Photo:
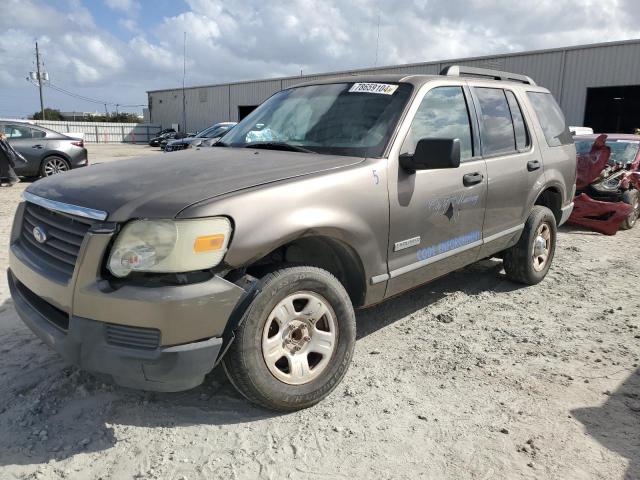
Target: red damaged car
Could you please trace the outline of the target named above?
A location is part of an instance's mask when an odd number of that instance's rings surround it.
[[[612,236],[620,229],[631,229],[635,224],[640,214],[640,136],[621,134],[603,134],[601,135],[587,135],[574,137],[577,154],[577,171],[576,194],[574,201],[574,209],[568,223],[581,226]]]

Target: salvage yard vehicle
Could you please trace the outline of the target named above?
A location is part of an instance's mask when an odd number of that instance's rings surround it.
[[[221,122],[213,125],[192,137],[176,140],[169,141],[163,150],[166,152],[171,152],[183,150],[189,148],[194,148],[202,145],[203,142],[214,142],[219,139],[229,131],[237,123],[233,122]]]
[[[0,120],[0,131],[4,132],[10,144],[28,161],[24,164],[16,165],[15,171],[17,175],[28,177],[46,177],[88,165],[88,154],[83,139],[73,137],[30,123],[24,122]]]
[[[151,390],[176,391],[195,387],[220,362],[234,386],[249,400],[275,410],[290,411],[312,406],[330,393],[343,378],[351,362],[356,338],[354,307],[368,307],[486,257],[501,256],[508,278],[530,286],[544,280],[555,254],[557,229],[571,214],[576,172],[575,148],[562,113],[551,94],[528,77],[490,70],[450,67],[440,75],[351,76],[295,86],[276,93],[244,119],[212,148],[184,151],[178,164],[168,154],[98,165],[89,170],[38,182],[27,188],[12,225],[8,279],[15,306],[23,321],[46,343],[79,367],[111,376],[120,385]]]
[[[570,224],[586,227],[604,234],[613,235],[620,229],[626,230],[634,227],[640,214],[640,136],[623,134],[600,134],[574,137],[577,153],[577,185],[575,207],[569,219]]]

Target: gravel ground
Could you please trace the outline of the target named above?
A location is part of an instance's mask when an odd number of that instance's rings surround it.
[[[212,372],[203,386],[188,392],[167,394],[137,392],[105,384],[88,374],[66,365],[22,324],[15,313],[4,277],[0,281],[0,356],[0,479],[325,479],[330,478],[421,479],[640,479],[640,269],[639,228],[610,237],[563,227],[554,264],[547,279],[536,287],[522,287],[505,279],[498,261],[484,261],[370,309],[358,312],[358,340],[353,364],[342,385],[322,404],[295,414],[279,415],[253,407],[236,394],[220,370]],[[0,191],[0,268],[7,268],[6,246],[12,215],[25,184]]]

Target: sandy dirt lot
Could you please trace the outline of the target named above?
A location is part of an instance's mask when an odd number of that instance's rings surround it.
[[[155,154],[164,154],[159,148],[146,145],[132,144],[86,144],[88,152],[90,164],[102,163]]]
[[[191,391],[172,394],[145,393],[114,387],[65,364],[23,325],[13,309],[4,275],[0,278],[0,479],[323,479],[346,478],[391,479],[640,479],[640,233],[640,228],[610,237],[563,227],[554,264],[548,278],[538,286],[526,288],[504,279],[499,261],[484,261],[376,307],[358,312],[358,340],[353,364],[343,384],[322,404],[299,413],[280,415],[251,406],[233,390],[220,369],[211,373],[203,386]],[[7,267],[7,244],[12,215],[25,184],[0,191],[0,268]],[[109,154],[104,149],[91,159],[129,156],[125,148]]]

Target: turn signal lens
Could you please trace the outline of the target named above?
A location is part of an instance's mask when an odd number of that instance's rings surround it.
[[[195,239],[194,246],[193,248],[195,253],[202,253],[216,251],[221,249],[224,245],[225,236],[221,234],[202,236]]]

